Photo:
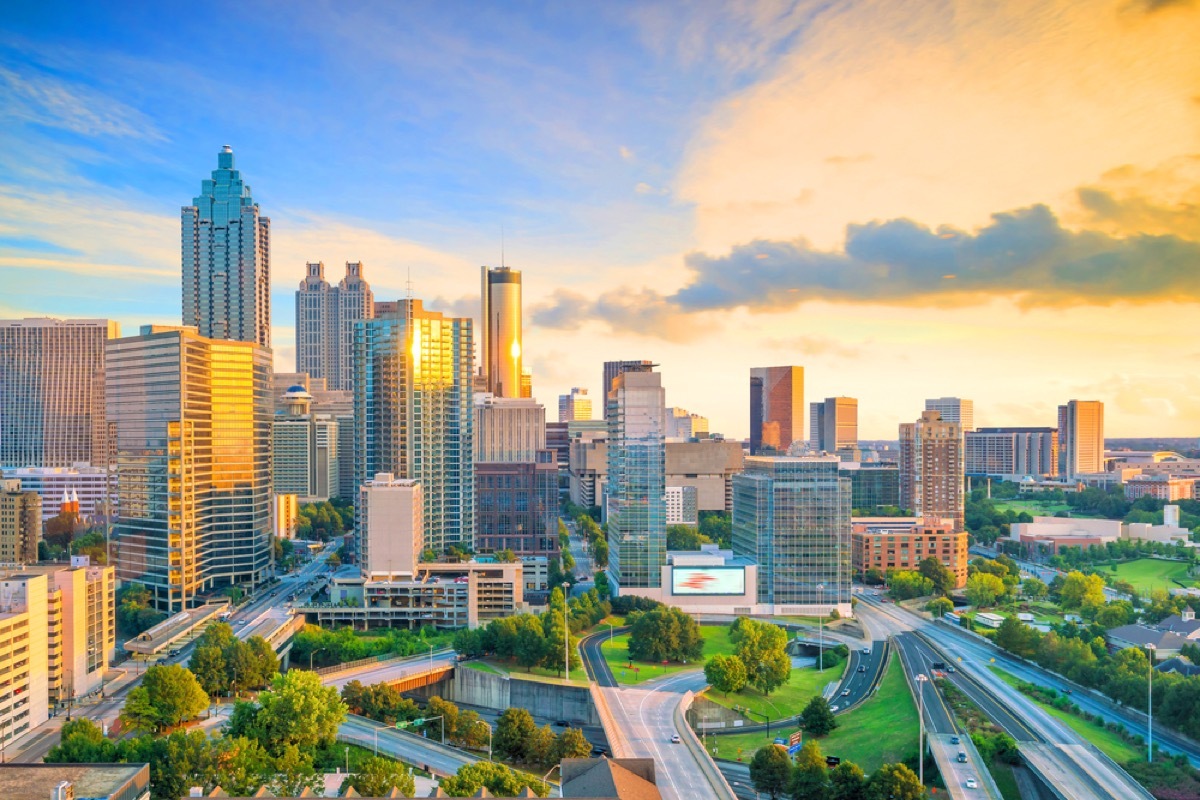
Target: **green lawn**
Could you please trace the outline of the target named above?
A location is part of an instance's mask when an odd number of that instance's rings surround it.
[[[1022,800],[1022,796],[1014,775],[1012,766],[994,759],[987,767],[1000,792],[1003,800]]]
[[[1177,588],[1173,581],[1177,580],[1187,585],[1197,585],[1196,580],[1187,575],[1187,563],[1149,558],[1142,558],[1131,561],[1119,563],[1115,572],[1109,567],[1098,567],[1098,572],[1105,576],[1110,576],[1127,581],[1142,593],[1146,593],[1153,589],[1162,589]]]
[[[877,693],[852,711],[838,716],[839,727],[827,736],[818,740],[824,753],[855,762],[869,775],[883,764],[901,761],[917,754],[918,722],[916,705],[904,677],[902,667],[892,658]],[[770,744],[779,732],[773,730],[771,734],[761,733],[741,734],[707,738],[709,750],[724,758],[736,759],[740,753],[743,761],[748,761],[759,747]]]
[[[491,674],[506,674],[495,667],[483,661],[474,660],[463,662],[458,666],[470,669]]]
[[[658,663],[630,662],[628,655],[629,634],[622,634],[605,641],[600,648],[618,684],[631,685],[678,672],[703,666],[704,660],[716,654],[732,655],[734,647],[728,636],[729,628],[725,625],[701,625],[700,630],[705,641],[702,660],[692,664],[670,663],[664,666]]]
[[[1026,698],[1049,714],[1067,725],[1085,740],[1093,745],[1118,764],[1123,764],[1130,760],[1145,756],[1136,749],[1119,735],[1073,714],[1056,708],[1035,698],[1025,695]],[[1020,690],[1021,680],[1001,668],[990,665],[990,669],[1009,685]]]
[[[705,695],[710,700],[725,707],[747,709],[752,712],[751,717],[755,722],[762,722],[767,715],[772,721],[799,714],[813,696],[821,693],[827,683],[841,679],[846,663],[820,672],[816,668],[792,669],[788,684],[780,687],[769,696],[764,696],[758,689],[748,686],[741,691],[727,696],[713,689],[708,690]]]
[[[1011,499],[1013,500],[993,500],[994,507],[1001,512],[1011,510],[1015,513],[1026,512],[1033,516],[1052,516],[1059,511],[1070,512],[1070,506],[1064,503],[1052,503],[1034,499],[1026,500]]]
[[[471,660],[460,665],[475,670],[492,674],[507,675],[515,678],[547,683],[564,683],[560,670],[555,670],[539,666],[534,667],[528,671],[524,668],[514,664],[510,664],[491,658]],[[587,685],[586,674],[582,666],[572,669],[570,684]]]

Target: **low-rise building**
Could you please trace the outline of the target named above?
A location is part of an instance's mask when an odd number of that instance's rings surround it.
[[[64,496],[72,497],[78,504],[78,512],[84,519],[95,519],[103,513],[106,500],[111,500],[114,513],[116,509],[116,472],[82,463],[69,467],[30,467],[3,469],[3,479],[19,479],[22,491],[36,492],[41,499],[41,521],[45,522],[59,514]]]
[[[1172,477],[1165,474],[1150,475],[1142,474],[1129,479],[1124,485],[1126,499],[1132,501],[1145,497],[1150,497],[1167,502],[1174,502],[1180,500],[1191,499],[1195,497],[1196,478]]]
[[[698,525],[697,492],[694,486],[666,486],[666,525],[681,525]]]
[[[871,568],[886,574],[891,569],[915,571],[926,558],[935,557],[955,575],[955,589],[966,585],[968,561],[968,533],[954,531],[953,520],[884,518],[854,518],[851,522],[854,571],[860,576]]]
[[[1174,632],[1161,630],[1138,624],[1132,624],[1110,629],[1106,635],[1106,641],[1109,651],[1114,653],[1127,648],[1133,648],[1143,651],[1149,646],[1155,648],[1155,659],[1169,659],[1179,656],[1181,648],[1190,642],[1187,638]]]
[[[13,800],[70,800],[74,798],[92,800],[148,800],[151,796],[149,764],[88,764],[66,763],[44,764],[22,764],[0,763],[0,796]]]
[[[1093,546],[1103,546],[1108,543],[1117,541],[1122,535],[1122,521],[1115,520],[1065,518],[1038,516],[1030,523],[1013,523],[1011,527],[1010,540],[1021,544],[1028,553],[1041,549],[1054,555],[1064,548],[1077,547],[1085,550]]]

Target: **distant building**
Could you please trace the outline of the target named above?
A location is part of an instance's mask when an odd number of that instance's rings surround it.
[[[573,387],[569,394],[559,395],[558,422],[563,423],[575,421],[592,419],[592,403],[586,388]]]
[[[846,397],[834,397],[810,404],[810,426],[808,450],[818,453],[825,452],[833,454],[846,449],[856,448],[858,444],[858,399]]]
[[[704,439],[697,441],[665,442],[665,480],[670,485],[696,488],[698,511],[730,511],[732,507],[732,478],[743,470],[744,452],[740,443],[721,439]],[[586,433],[570,440],[570,457],[568,473],[568,484],[571,500],[578,505],[591,506],[599,505],[608,479],[607,438]]]
[[[355,322],[374,317],[374,300],[372,290],[364,278],[362,262],[345,262],[346,273],[337,286],[331,286],[325,279],[323,262],[306,264],[307,275],[296,293],[296,370],[317,379],[324,379],[329,390],[352,391],[354,372],[353,349],[353,331]]]
[[[197,328],[200,336],[211,339],[251,342],[265,348],[271,348],[270,279],[270,220],[262,215],[240,173],[235,167],[232,148],[226,145],[218,155],[218,168],[202,181],[201,194],[181,210],[182,243],[182,324]]]
[[[488,394],[476,394],[474,400],[474,458],[477,463],[488,462],[524,462],[531,463],[537,460],[537,454],[546,449],[546,424],[544,407],[531,398],[501,398]]]
[[[776,454],[787,455],[792,445],[804,435],[804,369],[798,366],[754,368],[750,369],[750,455]]]
[[[105,342],[119,336],[119,326],[110,320],[33,318],[20,320],[0,320],[0,467],[20,468],[33,467],[67,468],[81,463],[105,467],[110,463],[110,438],[105,409]]]
[[[13,564],[28,564],[38,562],[38,544],[41,539],[42,524],[41,499],[37,493],[22,490],[19,479],[0,479],[0,563]]]
[[[975,430],[973,400],[954,397],[943,397],[925,400],[925,411],[939,411],[942,421],[960,424],[963,433]]]
[[[424,528],[422,490],[419,481],[398,479],[392,474],[380,473],[360,487],[357,561],[362,575],[365,579],[387,581],[410,580],[414,577],[424,549]]]
[[[1101,546],[1121,539],[1123,523],[1119,520],[1043,517],[1035,517],[1033,523],[1012,523],[1010,538],[1024,546],[1028,553],[1036,553],[1038,549],[1043,549],[1050,554],[1056,554],[1065,548],[1076,547],[1085,550],[1093,546]]]
[[[1189,478],[1175,478],[1164,475],[1137,475],[1124,483],[1126,499],[1133,501],[1147,496],[1168,502],[1193,499],[1195,495],[1196,480]]]
[[[855,518],[852,522],[854,572],[860,576],[871,568],[886,574],[891,569],[916,571],[923,559],[935,557],[955,575],[955,588],[962,588],[966,584],[968,568],[968,534],[964,531],[955,531],[951,522],[937,520],[920,520],[900,518]]]
[[[844,475],[850,476],[852,488],[852,508],[867,514],[872,513],[884,506],[903,508],[900,496],[900,473],[898,464],[886,462],[849,462],[843,461],[840,467]]]
[[[666,409],[667,439],[685,440],[706,437],[709,433],[709,420],[705,417],[689,412],[685,409],[676,407]]]
[[[967,431],[964,435],[964,471],[967,475],[999,477],[1013,479],[1027,477],[1054,477],[1058,475],[1059,445],[1057,428],[982,428],[976,431]]]
[[[1067,404],[1058,407],[1058,430],[1060,461],[1060,474],[1071,479],[1082,474],[1104,472],[1104,407],[1101,401],[1070,400]]]
[[[273,535],[279,539],[294,539],[298,523],[299,505],[297,496],[293,494],[275,494],[273,498]]]
[[[837,457],[748,457],[744,472],[733,479],[734,501],[732,520],[733,553],[757,562],[758,603],[772,605],[775,614],[787,615],[827,613],[833,607],[845,616],[851,616],[850,591],[853,568],[851,558],[851,480],[840,472]]]
[[[694,486],[667,486],[665,495],[666,503],[666,522],[667,526],[681,524],[694,526],[698,524],[697,491]]]
[[[627,372],[652,372],[657,365],[647,360],[623,360],[621,361],[607,361],[603,363],[603,373],[601,389],[601,397],[606,399],[612,388],[612,383],[618,375]]]
[[[59,514],[64,496],[72,498],[78,505],[78,512],[84,519],[96,519],[103,515],[106,499],[110,500],[114,513],[116,509],[115,485],[116,479],[116,470],[82,464],[71,467],[33,467],[3,470],[3,478],[20,480],[22,490],[36,492],[41,499],[41,516],[43,522]]]
[[[311,410],[311,396],[300,385],[289,388],[285,395],[286,407],[284,412],[275,416],[272,422],[272,446],[273,492],[294,495],[304,502],[320,502],[339,495],[340,487],[339,431],[337,422],[329,417],[314,415]]]
[[[480,355],[488,392],[500,398],[521,398],[532,393],[522,393],[522,379],[523,375],[522,288],[521,272],[507,267],[491,268],[481,266],[481,299]]]
[[[475,550],[479,553],[492,553],[507,549],[520,557],[536,557],[557,558],[560,551],[557,526],[559,502],[558,495],[558,469],[551,451],[541,450],[534,460],[522,462],[477,462],[475,466],[476,534]]]
[[[959,423],[942,421],[937,410],[926,410],[915,423],[902,423],[899,427],[900,451],[900,474],[902,507],[910,509],[917,518],[952,519],[956,531],[964,530],[964,481],[963,432]]]

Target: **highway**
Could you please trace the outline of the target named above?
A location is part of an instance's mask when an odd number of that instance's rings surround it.
[[[466,751],[453,747],[355,715],[349,715],[339,730],[338,736],[339,740],[360,745],[383,753],[436,774],[445,776],[455,774],[460,767],[483,759]]]
[[[375,665],[366,665],[325,675],[322,679],[323,685],[336,687],[339,691],[347,684],[353,681],[358,681],[364,685],[392,682],[440,668],[454,667],[456,663],[456,653],[452,650],[436,650],[431,654],[427,653],[402,659],[380,662]]]

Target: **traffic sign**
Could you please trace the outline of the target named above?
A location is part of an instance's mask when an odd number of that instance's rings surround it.
[[[802,744],[795,744],[788,747],[788,751],[789,755],[794,756],[802,750],[803,746]]]
[[[795,745],[802,742],[803,735],[803,731],[796,731],[791,733],[789,739],[789,745]]]

